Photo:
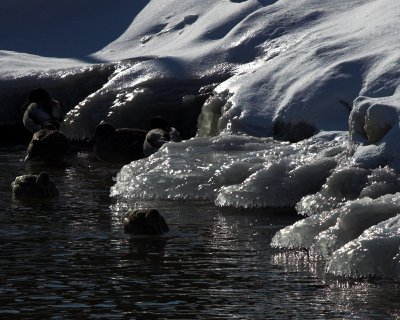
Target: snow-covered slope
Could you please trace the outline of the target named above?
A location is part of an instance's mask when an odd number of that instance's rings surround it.
[[[335,1],[313,0],[203,0],[158,0],[142,1],[116,0],[49,1],[45,0],[5,0],[0,2],[0,31],[0,125],[20,122],[20,106],[30,88],[45,86],[53,96],[62,100],[69,112],[61,129],[71,138],[84,138],[92,135],[97,124],[105,119],[117,126],[148,127],[149,119],[155,114],[163,114],[188,136],[192,135],[201,106],[212,90],[199,118],[199,137],[180,144],[167,145],[149,159],[128,165],[122,169],[112,193],[125,201],[138,196],[181,199],[200,198],[214,200],[218,205],[251,206],[296,206],[299,212],[310,217],[281,231],[273,240],[273,245],[280,247],[312,247],[332,258],[327,270],[335,274],[399,276],[399,267],[383,268],[384,264],[399,260],[400,232],[396,226],[397,207],[386,203],[397,200],[399,188],[400,150],[397,143],[400,137],[399,115],[400,105],[400,2],[391,0],[351,0]],[[371,254],[354,255],[357,251],[385,252],[371,264]],[[270,141],[269,136],[300,142],[291,144]],[[382,238],[393,250],[377,250]],[[374,268],[360,268],[366,262]]]

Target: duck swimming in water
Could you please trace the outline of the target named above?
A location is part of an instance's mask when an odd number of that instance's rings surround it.
[[[170,125],[170,124],[166,118],[159,116],[152,118],[150,125],[151,129],[147,134],[143,146],[143,152],[146,158],[147,157],[159,150],[161,146],[170,141],[177,142],[181,142],[181,137],[179,131]]]
[[[14,197],[19,198],[39,198],[43,199],[58,196],[58,191],[54,183],[46,172],[42,172],[38,175],[24,175],[16,177],[14,181],[11,185]]]
[[[56,100],[51,98],[47,91],[41,88],[36,88],[29,93],[28,98],[28,102],[29,104],[23,115],[23,123],[25,128],[32,133],[36,132],[43,128],[47,122],[51,121],[53,125],[55,125],[58,130],[60,125],[64,118],[65,113],[62,106],[60,102]]]
[[[168,226],[163,216],[155,209],[147,209],[149,210],[141,209],[137,209],[133,210],[128,210],[123,219],[123,225],[125,233],[139,234],[152,235],[160,235],[169,231]]]
[[[96,128],[94,148],[94,152],[97,158],[103,161],[111,163],[127,164],[135,160],[143,158],[143,144],[146,137],[146,131],[141,129],[123,128],[116,129],[109,123],[104,122],[104,123],[99,124]]]

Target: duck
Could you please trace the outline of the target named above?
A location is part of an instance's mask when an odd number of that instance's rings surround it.
[[[121,128],[115,129],[110,123],[102,122],[96,128],[94,143],[94,154],[99,160],[110,163],[126,164],[144,157],[143,152],[143,144],[146,137],[146,131],[141,129],[129,128]]]
[[[169,232],[169,228],[163,216],[155,209],[130,209],[125,213],[123,220],[123,224],[124,232],[130,234],[153,235],[160,235],[164,233]]]
[[[41,88],[36,88],[31,91],[28,96],[28,105],[23,115],[23,122],[24,126],[29,132],[34,133],[44,128],[45,124],[50,121],[58,130],[64,118],[65,114],[62,104],[58,100],[52,99],[47,91]]]
[[[48,173],[43,171],[38,175],[24,175],[16,177],[12,184],[11,183],[12,188],[13,196],[17,198],[38,198],[43,199],[50,198],[58,196],[59,193],[54,182],[49,177]]]
[[[143,151],[145,158],[153,154],[159,150],[163,144],[171,141],[175,142],[179,142],[182,140],[179,131],[170,125],[169,121],[165,118],[161,116],[156,116],[151,120],[150,127],[151,130],[147,133],[143,146]]]
[[[45,129],[41,129],[33,134],[32,138],[29,145],[27,149],[27,154],[24,160],[27,161],[40,161],[52,163],[60,161],[64,159],[67,154],[69,150],[69,142],[66,136],[55,128],[50,122],[45,125]]]

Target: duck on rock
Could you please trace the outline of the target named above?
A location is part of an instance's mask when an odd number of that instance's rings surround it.
[[[58,191],[54,183],[46,172],[42,172],[38,175],[24,175],[16,177],[12,184],[11,184],[14,197],[19,198],[37,198],[44,199],[53,197],[58,196]]]
[[[52,99],[47,91],[41,88],[36,88],[29,93],[28,98],[28,106],[24,113],[23,118],[23,122],[24,126],[29,132],[34,133],[38,131],[43,128],[47,122],[51,121],[53,125],[55,125],[58,130],[60,125],[64,118],[65,113],[62,106],[60,102],[54,99]]]
[[[170,125],[169,121],[166,118],[159,116],[152,118],[150,125],[151,129],[147,134],[143,147],[144,156],[148,157],[160,149],[162,145],[166,143],[171,141],[176,142],[181,142],[181,137],[179,131]]]
[[[122,128],[116,129],[109,123],[103,122],[96,127],[94,148],[94,152],[97,158],[103,161],[111,163],[126,164],[144,157],[143,152],[143,144],[146,137],[146,132],[145,130],[129,128]]]
[[[168,226],[163,216],[155,209],[129,209],[123,219],[123,225],[125,233],[137,234],[150,235],[160,235],[169,231]]]
[[[30,143],[27,150],[27,154],[24,161],[40,161],[54,163],[63,160],[67,154],[69,150],[69,143],[67,137],[62,133],[57,130],[52,124],[48,123],[45,128],[38,131],[34,134]]]

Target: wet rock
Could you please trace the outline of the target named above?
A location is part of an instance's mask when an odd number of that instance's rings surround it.
[[[135,234],[154,235],[160,235],[169,231],[168,226],[163,216],[155,209],[130,209],[125,215],[123,219],[123,225],[125,233]]]
[[[292,143],[298,142],[302,140],[307,139],[314,135],[317,131],[313,126],[305,122],[301,121],[297,123],[286,123],[282,121],[278,120],[274,122],[274,138],[278,140],[288,141]]]

